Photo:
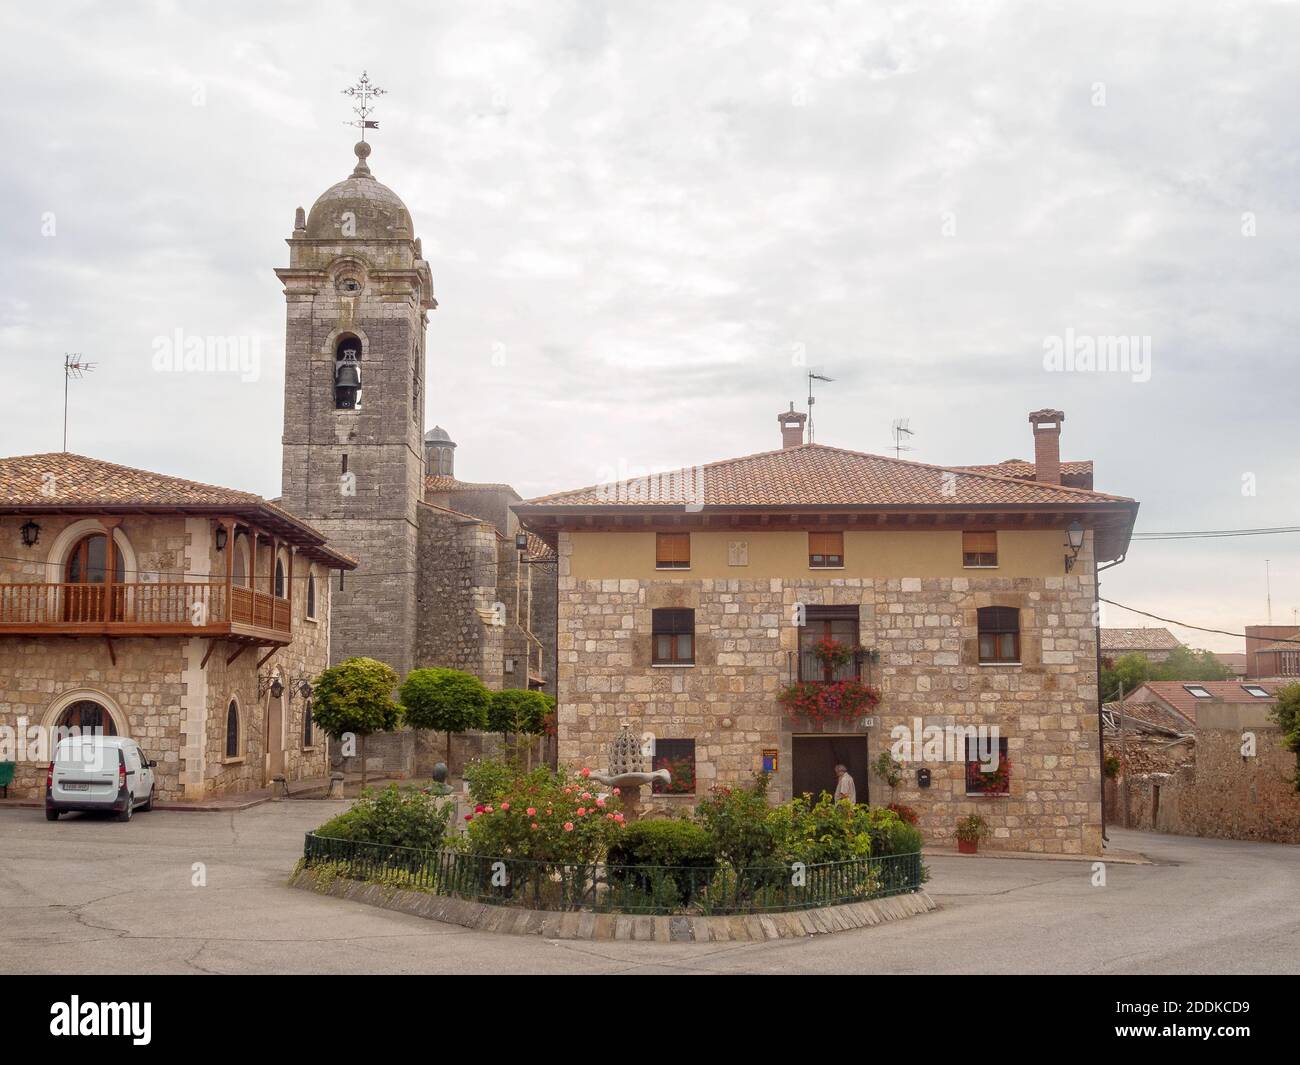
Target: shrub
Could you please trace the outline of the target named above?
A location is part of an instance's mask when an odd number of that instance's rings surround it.
[[[804,795],[771,809],[770,818],[777,827],[784,861],[811,864],[830,863],[870,857],[872,853],[871,823],[868,808],[847,803],[836,803],[824,790],[815,802]]]
[[[1282,747],[1295,753],[1297,769],[1294,779],[1295,789],[1300,793],[1300,683],[1292,683],[1278,689],[1276,695],[1278,702],[1271,714],[1283,731]]]
[[[629,824],[609,847],[607,859],[610,887],[621,909],[688,906],[706,889],[715,866],[712,838],[701,824],[682,819],[641,821]]]
[[[1114,779],[1118,777],[1122,764],[1120,758],[1112,754],[1106,756],[1104,763],[1104,772],[1107,779]]]
[[[468,764],[463,770],[463,779],[468,784],[470,796],[479,804],[496,803],[507,793],[510,787],[519,775],[514,767],[503,761],[491,759],[476,759]]]
[[[413,728],[446,732],[446,758],[449,769],[451,765],[451,737],[453,733],[486,728],[490,693],[478,678],[460,671],[441,668],[416,669],[407,676],[400,693],[406,721]]]
[[[370,658],[353,657],[323,671],[317,679],[312,694],[312,710],[314,723],[328,735],[337,740],[351,733],[360,738],[361,773],[363,789],[366,781],[364,739],[369,734],[391,730],[397,725],[401,708],[392,700],[392,692],[397,682],[397,675],[388,665]]]
[[[871,852],[875,857],[920,852],[923,844],[923,835],[916,827],[905,820],[896,812],[888,808],[870,807],[867,812],[867,824],[872,843]]]
[[[573,777],[543,768],[513,779],[495,802],[479,803],[468,819],[465,846],[469,852],[486,857],[525,859],[529,861],[562,864],[589,864],[598,861],[623,828],[624,819],[618,794],[600,797],[596,785],[589,785],[583,773]]]
[[[711,837],[715,855],[718,859],[731,865],[736,871],[770,865],[780,860],[780,822],[772,818],[767,799],[768,777],[760,774],[746,787],[716,787],[697,806],[696,815]]]
[[[545,715],[553,708],[554,700],[543,692],[525,689],[504,689],[490,693],[487,714],[487,729],[501,734],[505,738],[507,734],[518,733],[540,735],[543,731]]]
[[[906,824],[914,826],[918,823],[919,817],[916,811],[909,806],[902,804],[894,803],[890,803],[886,808],[899,816]]]
[[[954,836],[960,841],[977,843],[988,835],[988,829],[987,824],[983,818],[976,814],[972,814],[958,820]]]
[[[336,839],[421,849],[436,849],[442,846],[455,807],[453,802],[438,802],[432,794],[421,791],[401,792],[394,783],[377,794],[368,791],[348,810],[320,826],[316,831],[316,835]]]

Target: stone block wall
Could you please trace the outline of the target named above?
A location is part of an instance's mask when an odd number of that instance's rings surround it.
[[[623,720],[662,739],[695,739],[697,795],[715,784],[745,781],[760,768],[763,749],[779,750],[780,768],[771,781],[775,799],[790,795],[792,736],[820,731],[806,722],[788,720],[776,698],[796,674],[798,630],[791,620],[795,604],[857,606],[862,644],[882,654],[873,679],[882,689],[882,703],[865,729],[871,759],[890,746],[894,726],[996,726],[1008,742],[1012,794],[1001,798],[966,797],[964,761],[923,763],[933,774],[930,788],[919,788],[913,764],[892,799],[916,808],[927,840],[950,844],[957,819],[978,812],[990,825],[989,847],[1057,853],[1099,853],[1101,824],[1101,771],[1098,744],[1092,566],[1086,551],[1070,576],[1015,578],[984,576],[931,578],[578,580],[570,575],[571,544],[563,531],[559,540],[559,760],[565,764],[603,765],[607,748]],[[664,667],[651,665],[651,611],[659,606],[695,609],[696,665]],[[975,611],[986,605],[1017,606],[1021,612],[1021,665],[979,665]],[[891,801],[880,780],[869,781],[873,802]]]

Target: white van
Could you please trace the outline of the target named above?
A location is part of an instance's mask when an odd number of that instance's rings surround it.
[[[119,821],[129,821],[135,808],[153,809],[156,761],[148,760],[136,740],[115,736],[77,736],[63,739],[58,744],[47,774],[45,808],[47,820],[54,821],[65,811],[115,811]]]

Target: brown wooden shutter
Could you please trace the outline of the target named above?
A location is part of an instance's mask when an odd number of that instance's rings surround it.
[[[656,545],[656,565],[680,567],[688,566],[690,562],[690,533],[658,533]]]
[[[964,554],[988,554],[997,555],[997,531],[977,532],[966,531],[962,535],[962,549]]]
[[[809,555],[826,555],[843,556],[843,532],[819,533],[808,533],[809,541]]]

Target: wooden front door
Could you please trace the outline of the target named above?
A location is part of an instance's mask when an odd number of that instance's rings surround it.
[[[271,697],[268,701],[266,747],[266,783],[268,786],[274,777],[284,775],[283,722],[283,708],[284,696],[278,698]]]
[[[833,796],[837,782],[833,767],[837,764],[843,763],[854,780],[858,804],[868,803],[868,737],[861,735],[792,736],[792,782],[794,795],[811,794],[815,802],[822,790]]]
[[[97,622],[111,619],[120,621],[123,615],[122,584],[125,576],[124,561],[120,552],[114,551],[114,584],[118,585],[112,597],[111,611],[107,604],[109,590],[107,561],[108,541],[106,534],[96,533],[82,538],[72,549],[65,562],[64,577],[63,619],[72,622]]]

